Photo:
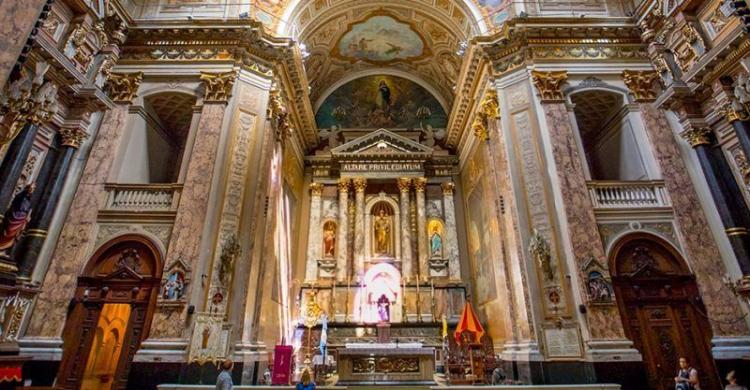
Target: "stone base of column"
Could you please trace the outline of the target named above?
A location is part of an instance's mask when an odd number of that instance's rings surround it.
[[[611,362],[634,361],[643,361],[642,356],[638,350],[634,348],[632,341],[625,339],[614,339],[610,340],[591,340],[586,343],[587,347],[587,361],[598,362]]]
[[[161,363],[185,363],[187,358],[188,339],[172,340],[148,339],[142,342],[141,346],[134,357],[134,362],[153,362],[157,361]]]
[[[710,341],[713,345],[712,352],[713,358],[719,360],[740,359],[744,359],[750,356],[750,336],[739,336],[737,337],[715,337]]]
[[[540,352],[538,344],[534,341],[522,341],[518,342],[508,342],[503,346],[503,350],[500,354],[502,360],[511,361],[543,361],[544,357]]]

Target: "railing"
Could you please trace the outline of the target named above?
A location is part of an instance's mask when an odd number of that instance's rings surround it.
[[[108,184],[104,187],[107,191],[107,202],[104,210],[117,211],[128,211],[139,212],[152,211],[165,212],[176,211],[182,188],[182,184]]]
[[[619,209],[665,207],[671,207],[671,201],[663,181],[591,181],[587,183],[591,200],[595,208]]]

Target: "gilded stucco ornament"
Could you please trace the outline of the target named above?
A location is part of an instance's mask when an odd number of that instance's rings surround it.
[[[567,81],[567,71],[551,71],[547,72],[532,70],[531,73],[532,79],[542,103],[547,103],[564,102],[564,97],[562,91],[562,87]]]
[[[58,110],[57,99],[58,89],[57,85],[50,81],[44,81],[44,75],[50,66],[44,63],[38,63],[36,69],[36,74],[33,79],[26,70],[21,70],[19,78],[12,82],[8,83],[0,95],[0,145],[8,143],[16,137],[25,124],[39,125],[50,120]]]
[[[691,128],[684,131],[680,133],[681,137],[687,141],[693,148],[703,145],[711,145],[711,131],[709,128],[701,127],[699,128]]]
[[[310,187],[311,195],[314,196],[321,196],[324,188],[323,184],[319,183],[311,183],[309,187]]]
[[[529,245],[529,251],[532,256],[541,270],[546,280],[550,281],[554,280],[554,271],[552,261],[551,249],[545,238],[534,228]]]
[[[128,104],[132,102],[136,95],[144,74],[140,72],[126,74],[124,73],[111,73],[106,88],[110,97],[114,102]]]
[[[73,127],[71,128],[63,128],[59,130],[60,135],[62,140],[61,144],[64,146],[69,146],[78,149],[88,136],[88,133],[82,129],[78,127]]]
[[[654,72],[646,71],[639,71],[623,70],[622,75],[623,81],[630,91],[637,102],[646,102],[656,100],[656,93],[654,90],[654,85],[658,79],[658,75]]]
[[[200,78],[203,82],[205,88],[204,97],[204,103],[226,103],[232,95],[232,89],[238,72],[230,71],[231,72],[216,73],[201,72]]]
[[[235,234],[231,234],[226,239],[222,247],[220,258],[219,279],[224,286],[228,286],[237,258],[241,255],[242,250]]]
[[[275,127],[277,140],[281,142],[291,135],[293,129],[290,122],[289,113],[278,90],[272,90],[270,93],[268,111],[269,116],[271,117]]]

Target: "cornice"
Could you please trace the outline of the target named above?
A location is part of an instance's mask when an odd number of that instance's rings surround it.
[[[268,33],[260,22],[252,20],[244,20],[233,22],[214,20],[198,20],[186,25],[183,20],[178,23],[162,21],[150,24],[145,23],[131,29],[119,64],[181,63],[229,63],[263,76],[278,79],[283,89],[283,95],[289,106],[293,127],[300,131],[300,138],[307,150],[318,144],[317,128],[315,124],[313,111],[307,95],[309,85],[305,74],[300,51],[295,42],[288,38],[278,38]]]

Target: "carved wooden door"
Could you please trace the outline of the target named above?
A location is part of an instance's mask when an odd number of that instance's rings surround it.
[[[685,357],[698,372],[703,389],[720,389],[717,372],[711,353],[711,331],[694,277],[674,254],[654,242],[636,240],[620,249],[613,278],[613,283],[626,334],[634,343],[635,348],[641,352],[648,377],[649,388],[671,390],[675,387],[674,377],[678,374],[679,357]]]

